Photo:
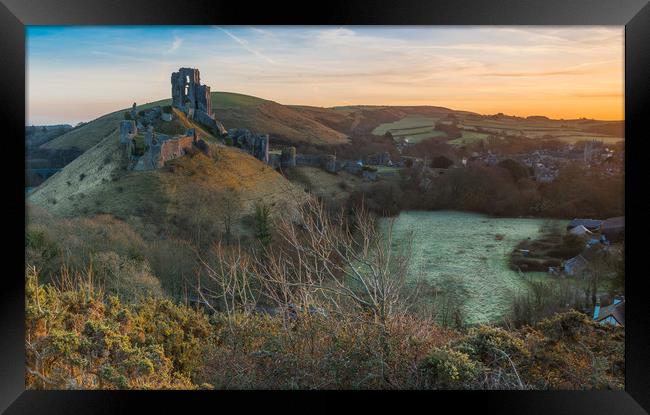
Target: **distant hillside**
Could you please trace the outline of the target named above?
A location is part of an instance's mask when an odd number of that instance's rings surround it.
[[[329,147],[350,144],[349,136],[382,135],[388,132],[414,142],[427,138],[440,136],[440,132],[433,131],[436,121],[456,118],[464,129],[463,140],[471,140],[491,134],[524,135],[534,138],[550,136],[567,141],[576,141],[584,139],[596,139],[617,140],[623,138],[623,121],[573,120],[552,120],[542,116],[518,117],[501,114],[491,115],[482,115],[471,112],[433,106],[374,106],[364,105],[335,107],[329,108],[294,105],[284,105],[257,97],[227,92],[212,92],[213,111],[217,120],[221,121],[226,128],[248,128],[254,132],[271,134],[271,144],[291,144],[301,147]],[[41,146],[43,150],[62,150],[74,148],[85,151],[104,139],[118,126],[117,122],[123,118],[125,108],[96,119],[80,127],[75,128]],[[172,100],[166,99],[138,106],[138,110],[158,105],[170,105]]]
[[[304,115],[313,119],[331,128],[345,133],[349,135],[360,135],[370,133],[381,124],[394,122],[409,116],[428,116],[443,117],[449,114],[460,115],[475,114],[470,112],[454,110],[442,107],[428,106],[374,106],[360,105],[358,106],[346,106],[327,108],[304,106],[291,106],[289,107],[300,112]]]
[[[26,149],[37,147],[55,138],[60,136],[74,128],[71,125],[65,124],[59,125],[33,125],[25,127],[25,145]]]
[[[42,145],[40,148],[48,150],[60,150],[74,148],[84,151],[89,149],[115,131],[119,131],[119,120],[123,119],[123,110],[105,115],[73,129],[58,137]]]
[[[225,217],[232,221],[233,232],[237,234],[250,234],[251,223],[246,222],[253,212],[257,203],[269,204],[273,212],[289,212],[292,205],[306,197],[305,193],[268,166],[239,149],[222,146],[214,146],[214,159],[201,154],[187,155],[167,163],[165,167],[155,171],[137,172],[124,170],[125,159],[119,144],[119,132],[115,130],[102,140],[41,185],[30,195],[28,202],[45,207],[50,212],[68,217],[108,213],[123,219],[135,217],[155,227],[161,232],[173,235],[201,228],[213,230],[222,227]]]

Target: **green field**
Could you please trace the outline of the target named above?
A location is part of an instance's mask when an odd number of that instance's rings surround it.
[[[508,261],[510,253],[521,240],[538,236],[543,225],[563,226],[566,222],[546,219],[494,218],[478,214],[449,211],[403,211],[394,221],[392,243],[396,249],[410,243],[409,279],[413,281],[419,278],[430,287],[429,301],[443,305],[447,301],[461,309],[464,321],[469,324],[498,322],[509,310],[513,297],[528,290],[527,280],[509,267]],[[548,280],[547,274],[542,272],[530,272],[525,277]],[[380,223],[385,227],[390,219],[382,219]]]
[[[397,121],[389,123],[385,123],[378,126],[372,131],[372,134],[377,135],[384,135],[385,133],[390,131],[392,135],[399,134],[400,130],[428,128],[432,130],[435,124],[440,118],[436,117],[408,116]]]
[[[480,141],[486,139],[489,135],[489,134],[472,131],[465,131],[465,129],[462,133],[462,137],[457,139],[451,140],[449,142],[450,144],[459,145],[465,145]]]
[[[435,123],[441,118],[434,117],[408,116],[395,122],[382,124],[375,128],[372,133],[375,135],[384,135],[387,131],[392,134],[396,141],[407,141],[408,143],[415,144],[428,139],[438,137],[447,137],[444,132],[434,130]]]
[[[557,138],[560,140],[569,143],[575,143],[580,141],[591,140],[595,140],[601,141],[604,143],[615,143],[620,141],[624,141],[624,137],[616,137],[592,134],[588,135],[583,133],[580,135],[571,135],[561,136]]]

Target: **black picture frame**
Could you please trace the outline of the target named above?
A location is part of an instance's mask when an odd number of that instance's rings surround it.
[[[650,301],[642,286],[647,273],[643,271],[644,227],[642,221],[650,207],[643,199],[647,180],[646,163],[649,137],[644,137],[648,115],[650,80],[650,7],[645,0],[560,0],[528,1],[524,0],[400,1],[329,0],[325,2],[294,4],[236,2],[231,0],[159,1],[129,0],[0,0],[0,58],[2,62],[0,120],[4,140],[3,187],[13,203],[5,204],[5,225],[13,224],[4,236],[6,257],[0,305],[0,409],[12,414],[25,413],[122,413],[141,405],[151,412],[159,409],[195,410],[196,403],[203,403],[217,410],[225,410],[224,402],[248,407],[251,402],[297,411],[300,405],[335,410],[341,409],[340,398],[345,397],[367,412],[382,407],[389,401],[401,406],[418,402],[426,408],[458,412],[472,404],[482,411],[523,414],[642,414],[650,410]],[[627,310],[626,339],[626,391],[488,392],[441,392],[420,393],[364,392],[353,396],[346,392],[296,394],[260,392],[253,398],[246,392],[226,392],[26,391],[24,381],[24,264],[24,249],[17,241],[24,240],[24,225],[17,217],[25,213],[24,182],[13,179],[18,170],[24,171],[25,81],[25,25],[103,25],[183,24],[412,25],[625,25],[625,71],[626,223],[626,294]]]

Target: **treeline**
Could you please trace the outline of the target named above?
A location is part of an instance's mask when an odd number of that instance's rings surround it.
[[[549,183],[539,183],[528,177],[526,167],[513,161],[495,166],[478,166],[450,169],[440,177],[430,178],[422,176],[419,169],[405,169],[400,183],[379,183],[365,192],[355,194],[351,200],[352,205],[364,199],[372,210],[380,214],[393,215],[407,209],[440,210],[458,210],[471,211],[498,216],[523,216],[569,218],[582,217],[605,218],[624,215],[624,179],[622,175],[610,175],[596,169],[587,170],[575,165],[570,165],[561,170],[557,179]],[[431,180],[425,190],[422,185],[424,180]]]

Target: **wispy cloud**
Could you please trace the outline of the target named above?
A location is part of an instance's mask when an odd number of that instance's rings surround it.
[[[248,45],[248,41],[237,36],[225,29],[218,26],[214,26],[220,30],[241,46],[249,52],[271,64],[277,64],[274,60]]]
[[[589,73],[589,71],[581,70],[557,70],[555,71],[526,72],[510,72],[492,73],[488,73],[482,74],[482,76],[505,77],[540,77],[553,76],[576,75],[583,75]]]
[[[164,55],[168,55],[173,53],[179,49],[182,45],[184,40],[182,38],[175,36],[169,49],[168,49],[164,51],[163,52]]]

